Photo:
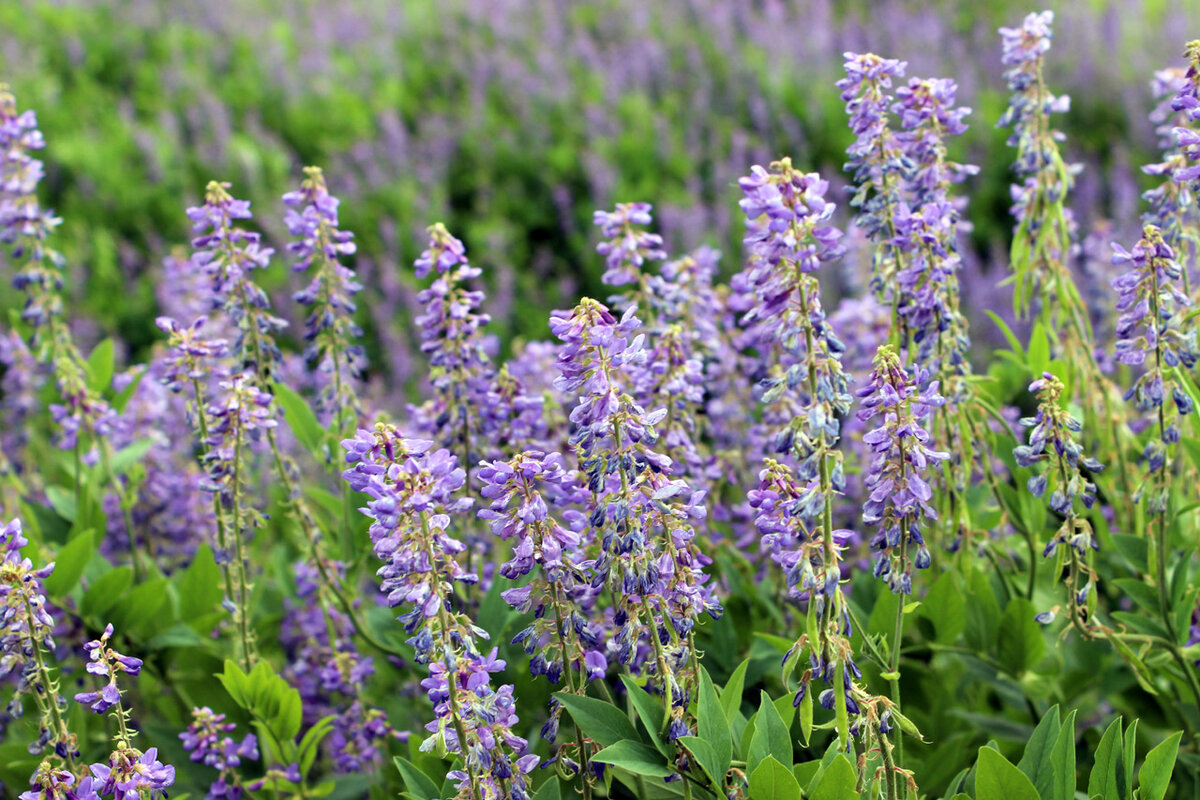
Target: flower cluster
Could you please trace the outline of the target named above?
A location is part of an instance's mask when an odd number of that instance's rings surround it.
[[[1028,387],[1040,399],[1036,416],[1020,419],[1021,425],[1030,429],[1028,443],[1016,446],[1013,453],[1018,466],[1029,468],[1043,461],[1048,462],[1044,471],[1031,477],[1026,486],[1035,497],[1043,497],[1048,488],[1053,487],[1049,507],[1065,518],[1045,548],[1042,556],[1049,557],[1062,545],[1068,547],[1069,572],[1066,580],[1073,620],[1082,626],[1086,619],[1086,598],[1095,580],[1088,565],[1089,550],[1099,549],[1091,522],[1077,513],[1076,499],[1086,508],[1091,509],[1096,499],[1096,487],[1089,476],[1098,474],[1104,467],[1096,459],[1083,455],[1083,449],[1077,438],[1083,427],[1061,404],[1065,386],[1054,374],[1046,372]],[[1052,612],[1046,612],[1039,618],[1048,622],[1053,618]],[[1083,586],[1078,585],[1081,576],[1086,578]]]
[[[922,371],[904,369],[894,348],[886,344],[879,350],[869,384],[856,392],[863,402],[858,417],[864,421],[879,419],[877,426],[862,437],[873,455],[866,486],[869,494],[863,510],[863,521],[880,528],[870,543],[876,553],[874,574],[885,581],[892,591],[901,594],[911,594],[912,568],[923,569],[931,565],[931,556],[921,531],[923,519],[935,520],[938,514],[930,504],[933,494],[928,482],[930,472],[949,455],[929,448],[929,436],[921,421],[943,403],[936,381],[930,383]]]
[[[113,632],[113,626],[108,624],[99,639],[86,643],[84,647],[90,657],[86,669],[88,673],[103,676],[107,682],[100,691],[79,693],[75,695],[76,702],[88,705],[94,713],[103,714],[116,705],[120,714],[121,691],[117,685],[117,674],[122,673],[135,677],[139,674],[143,663],[141,659],[120,654],[108,644]]]
[[[1178,93],[1172,102],[1172,108],[1184,116],[1189,123],[1200,122],[1200,40],[1194,40],[1188,43],[1185,54],[1188,63]],[[1195,195],[1200,194],[1200,126],[1189,125],[1176,126],[1174,132],[1180,150],[1187,162],[1199,162],[1182,167],[1173,173],[1173,179],[1182,185],[1192,181],[1191,191],[1194,199]]]
[[[225,714],[214,713],[209,707],[192,709],[192,720],[185,731],[178,735],[191,760],[220,771],[218,777],[211,785],[207,794],[208,800],[239,800],[243,795],[244,789],[242,780],[238,772],[243,760],[256,761],[260,757],[255,734],[247,734],[240,743],[228,735],[236,729],[236,724],[225,722]]]
[[[65,718],[66,702],[59,692],[59,685],[46,664],[45,654],[55,651],[53,635],[55,621],[48,611],[43,582],[54,570],[54,563],[38,568],[19,551],[28,544],[20,519],[12,519],[0,529],[0,673],[0,677],[16,677],[16,685],[14,695],[6,710],[13,716],[21,715],[23,694],[32,694],[40,711],[38,739],[29,746],[32,753],[43,752],[47,747],[60,758],[67,759],[78,755],[76,737],[68,731]]]
[[[594,222],[606,239],[597,246],[597,250],[605,259],[606,270],[601,279],[607,284],[615,286],[641,282],[645,279],[641,270],[647,261],[658,261],[666,258],[662,237],[640,228],[652,224],[651,204],[639,202],[635,203],[619,203],[612,212],[598,210],[594,212]]]
[[[231,197],[228,184],[212,181],[206,188],[204,205],[187,209],[187,214],[192,223],[194,251],[191,260],[194,269],[209,276],[212,305],[228,314],[238,332],[232,351],[241,361],[242,368],[264,380],[271,378],[278,370],[281,354],[274,338],[275,332],[285,327],[287,323],[272,314],[270,301],[265,291],[254,282],[251,274],[268,266],[273,250],[262,246],[260,234],[238,227],[237,221],[252,219],[249,202]]]
[[[341,262],[341,258],[356,253],[353,234],[339,229],[338,212],[339,200],[328,192],[322,171],[316,167],[305,167],[305,178],[299,190],[283,196],[286,211],[284,221],[288,231],[296,239],[286,248],[296,259],[293,270],[303,272],[317,265],[309,286],[295,294],[294,299],[311,309],[305,325],[306,359],[317,365],[326,382],[318,399],[321,410],[340,420],[346,412],[355,410],[358,401],[351,382],[360,378],[365,365],[365,350],[356,341],[363,333],[353,318],[356,308],[353,298],[362,288],[352,271]]]
[[[1169,450],[1181,438],[1177,421],[1166,422],[1162,411],[1169,396],[1181,417],[1194,411],[1193,400],[1175,375],[1175,367],[1190,369],[1196,364],[1198,356],[1196,329],[1187,322],[1185,311],[1192,303],[1179,287],[1182,270],[1158,229],[1147,224],[1139,241],[1130,252],[1114,243],[1113,264],[1128,267],[1125,273],[1112,281],[1117,294],[1116,359],[1123,364],[1146,367],[1126,392],[1126,399],[1132,399],[1138,411],[1156,413],[1159,431],[1147,444],[1144,453],[1151,473],[1163,471],[1169,458]],[[1162,513],[1167,505],[1166,486],[1161,485],[1149,501],[1149,507],[1155,513]]]
[[[370,533],[376,556],[383,561],[381,589],[391,607],[407,606],[400,618],[411,637],[418,663],[428,664],[429,675],[422,683],[432,701],[436,718],[425,727],[430,732],[421,749],[457,752],[462,756],[462,769],[451,772],[451,778],[475,797],[528,797],[524,777],[536,764],[539,758],[525,754],[527,743],[512,731],[516,722],[511,685],[492,690],[489,675],[505,668],[494,651],[484,656],[476,644],[488,636],[464,614],[453,611],[454,583],[474,584],[478,577],[462,568],[457,559],[466,547],[451,531],[452,522],[471,508],[471,498],[455,496],[464,487],[466,475],[446,449],[433,450],[431,443],[404,439],[394,428],[381,424],[373,431],[363,430],[343,442],[349,467],[343,474],[351,487],[371,498],[363,513],[371,519]]]

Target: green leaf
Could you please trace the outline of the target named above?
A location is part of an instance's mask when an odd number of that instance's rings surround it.
[[[302,396],[286,384],[277,382],[273,386],[274,397],[283,411],[290,428],[297,439],[319,462],[323,463],[326,457],[323,444],[326,432],[320,424],[315,412]]]
[[[92,581],[82,598],[80,605],[81,614],[85,617],[93,620],[103,616],[123,597],[132,582],[132,567],[122,566],[110,570]]]
[[[797,707],[797,713],[800,723],[801,731],[804,741],[803,743],[805,747],[809,747],[813,726],[813,693],[811,690],[806,692],[800,703]]]
[[[989,310],[984,311],[1000,329],[1007,341],[1013,352],[1020,357],[1022,361],[1026,361],[1025,350],[1019,339],[1002,318],[995,313]]]
[[[999,628],[998,639],[998,659],[1008,672],[1018,677],[1031,668],[1041,659],[1045,649],[1045,643],[1041,626],[1035,621],[1036,611],[1031,603],[1023,597],[1013,597],[1007,606]]]
[[[856,790],[857,778],[857,771],[848,758],[842,753],[838,753],[821,773],[818,783],[811,793],[811,800],[856,800],[860,796]]]
[[[1148,545],[1146,537],[1129,534],[1112,534],[1111,538],[1115,547],[1131,564],[1137,571],[1146,571],[1148,556]]]
[[[666,777],[674,773],[674,768],[667,763],[664,756],[648,745],[633,740],[623,740],[610,745],[594,755],[592,760],[624,769],[635,774],[653,777]]]
[[[760,693],[760,708],[755,716],[755,727],[749,748],[748,767],[752,772],[760,762],[768,756],[773,756],[782,763],[791,764],[793,760],[793,749],[788,728],[771,699],[764,691]]]
[[[697,710],[699,736],[711,746],[715,756],[718,776],[723,777],[730,765],[733,753],[733,744],[729,726],[713,683],[707,671],[701,666],[699,682],[699,692]]]
[[[1049,798],[1051,793],[1054,781],[1053,754],[1052,749],[1058,738],[1061,727],[1059,707],[1055,705],[1044,715],[1036,727],[1027,744],[1021,759],[1017,766],[1032,782],[1041,798]]]
[[[979,750],[975,783],[976,800],[1040,800],[1038,792],[1026,774],[1012,764],[993,748],[985,746]]]
[[[201,616],[213,609],[221,600],[223,595],[220,571],[210,547],[206,544],[198,548],[191,564],[179,576],[177,580],[178,592],[180,600],[180,615],[182,620],[189,621]]]
[[[693,736],[683,736],[676,741],[687,749],[714,786],[723,786],[727,767],[723,770],[718,762],[718,758],[712,746],[706,740]]]
[[[1123,797],[1124,781],[1124,762],[1122,756],[1122,721],[1120,716],[1112,722],[1103,735],[1095,752],[1094,766],[1089,776],[1088,791],[1089,796],[1099,794],[1107,800]]]
[[[301,775],[307,775],[319,752],[319,744],[332,729],[336,717],[331,715],[322,718],[312,725],[302,738],[298,747],[298,761]]]
[[[248,676],[232,659],[225,659],[223,673],[218,673],[216,676],[232,699],[241,707],[249,710],[250,706]]]
[[[48,596],[55,599],[62,598],[68,594],[77,586],[85,568],[95,551],[95,543],[92,531],[86,530],[78,534],[58,550],[54,562],[54,571],[43,581]]]
[[[665,755],[669,755],[671,751],[662,738],[661,734],[665,717],[665,709],[661,700],[656,696],[651,694],[630,675],[622,675],[621,679],[626,688],[627,696],[632,704],[636,713],[646,729],[655,747]]]
[[[1124,784],[1124,792],[1123,797],[1131,797],[1133,792],[1134,770],[1136,759],[1136,741],[1138,721],[1135,717],[1131,722],[1124,736],[1123,766]]]
[[[77,516],[76,499],[72,489],[56,485],[46,486],[44,491],[54,511],[62,518],[71,522],[75,521]]]
[[[921,607],[921,614],[933,624],[938,642],[945,644],[955,641],[966,627],[966,600],[962,591],[956,584],[956,573],[946,572],[941,575],[930,588]]]
[[[747,723],[740,710],[744,692],[745,679],[750,660],[746,659],[736,668],[721,690],[720,701],[730,728],[732,737],[736,750]]]
[[[123,475],[135,464],[143,458],[155,444],[154,440],[146,438],[138,440],[123,448],[112,456],[111,465],[114,474]]]
[[[1054,744],[1051,756],[1054,772],[1054,783],[1048,800],[1073,800],[1075,793],[1077,780],[1076,767],[1075,719],[1076,711],[1072,710],[1064,720]],[[1043,799],[1047,800],[1047,795],[1043,795]]]
[[[559,782],[554,776],[546,780],[533,796],[533,800],[562,800]]]
[[[416,800],[432,800],[440,797],[437,785],[411,762],[401,757],[394,757],[393,761],[405,783],[406,793]],[[552,778],[550,782],[557,782]]]
[[[119,413],[123,413],[132,397],[136,392],[138,387],[148,372],[148,368],[144,366],[137,368],[132,380],[116,395],[111,403],[111,407]]]
[[[85,367],[88,377],[88,387],[94,391],[102,393],[110,386],[115,368],[115,347],[113,339],[107,338],[96,345],[88,357]]]
[[[749,780],[749,796],[757,800],[801,800],[801,788],[799,782],[790,770],[772,756],[767,756],[751,774]]]
[[[567,710],[586,736],[604,746],[614,745],[622,741],[637,742],[641,739],[629,718],[613,705],[594,698],[584,697],[565,692],[559,692],[554,695]]]
[[[1029,367],[1032,375],[1039,376],[1048,369],[1050,357],[1050,343],[1045,328],[1041,322],[1036,322],[1032,331],[1027,356]]]
[[[1180,743],[1182,732],[1177,732],[1150,750],[1138,775],[1138,782],[1140,793],[1140,800],[1163,800],[1170,782]]]

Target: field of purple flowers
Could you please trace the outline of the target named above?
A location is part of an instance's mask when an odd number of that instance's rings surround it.
[[[798,134],[793,153],[737,166],[737,219],[687,217],[720,241],[736,224],[738,247],[680,249],[679,214],[655,217],[656,186],[593,214],[597,293],[552,311],[523,296],[503,327],[492,323],[487,285],[513,294],[547,276],[532,265],[519,282],[499,281],[443,222],[429,225],[403,282],[363,254],[333,169],[306,166],[283,197],[250,205],[234,181],[209,180],[199,203],[153,231],[123,231],[117,201],[108,248],[178,228],[191,232],[152,280],[153,340],[96,333],[142,303],[143,281],[82,299],[71,280],[92,284],[77,234],[48,204],[55,148],[16,80],[0,86],[0,265],[13,289],[0,341],[0,731],[0,793],[23,800],[310,798],[884,800],[1160,800],[1200,795],[1200,373],[1200,204],[1200,40],[1177,42],[1145,96],[1159,151],[1111,224],[1078,217],[1073,204],[1085,177],[1060,126],[1073,101],[1052,82],[1056,15],[1044,11],[1013,20],[992,43],[1008,102],[991,117],[965,106],[952,77],[916,77],[901,53],[846,52],[830,85],[850,135],[840,175]],[[963,138],[994,125],[1008,144],[1008,202],[982,211],[967,204],[980,175]],[[979,226],[1010,232],[1011,244],[990,270],[978,264]]]

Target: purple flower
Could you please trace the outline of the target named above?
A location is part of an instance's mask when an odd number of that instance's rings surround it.
[[[606,240],[597,245],[597,252],[605,257],[606,270],[602,276],[603,283],[619,286],[645,280],[641,268],[648,262],[666,259],[661,236],[641,230],[639,226],[648,226],[652,223],[651,204],[638,202],[633,203],[618,203],[614,211],[610,212],[598,210],[594,212],[593,223],[599,227]]]
[[[208,707],[192,709],[192,721],[179,737],[191,760],[218,770],[220,774],[210,787],[208,798],[226,798],[236,800],[242,796],[243,786],[238,770],[243,760],[258,761],[259,755],[256,735],[247,733],[240,743],[228,735],[236,729],[236,724],[225,722],[225,715],[215,713]]]
[[[123,655],[107,645],[113,633],[113,626],[109,623],[99,639],[91,641],[84,645],[90,660],[86,668],[89,673],[105,677],[107,682],[100,691],[75,694],[76,702],[89,705],[93,713],[102,714],[114,706],[118,707],[118,713],[124,713],[120,708],[122,691],[117,687],[117,673],[121,672],[134,677],[139,675],[143,662],[139,659]]]
[[[116,800],[144,800],[158,795],[165,798],[168,794],[165,790],[173,785],[175,780],[175,768],[157,761],[157,748],[151,748],[143,753],[135,748],[122,744],[111,754],[107,764],[97,763],[90,765],[90,771],[95,781],[102,784],[99,794],[112,797]]]
[[[869,494],[863,508],[863,522],[877,524],[879,530],[870,543],[876,554],[874,574],[885,581],[894,593],[910,595],[912,570],[927,568],[932,560],[920,529],[923,519],[936,519],[937,515],[930,503],[933,494],[927,478],[948,455],[928,447],[929,436],[920,422],[945,401],[937,392],[938,382],[927,383],[928,376],[919,370],[910,373],[903,368],[893,347],[886,345],[880,348],[869,384],[857,392],[863,403],[858,415],[861,420],[878,420],[878,425],[862,437],[874,455],[865,485]]]
[[[340,261],[356,252],[353,234],[339,229],[337,198],[329,194],[321,169],[307,166],[300,190],[284,195],[285,223],[289,233],[297,239],[286,248],[297,259],[292,269],[302,273],[317,264],[309,286],[293,295],[296,301],[311,308],[305,326],[306,358],[317,366],[325,377],[325,385],[318,397],[320,410],[340,420],[345,413],[356,409],[357,399],[352,383],[359,379],[366,364],[364,347],[354,341],[362,336],[362,330],[354,321],[356,306],[353,297],[363,288],[355,279],[355,273]]]
[[[67,769],[57,766],[47,758],[41,762],[30,779],[30,789],[19,795],[19,800],[100,800],[92,776],[87,776],[77,781],[75,775]]]

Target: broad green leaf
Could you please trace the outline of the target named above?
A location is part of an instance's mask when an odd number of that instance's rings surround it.
[[[767,756],[749,776],[749,796],[757,800],[801,800],[801,788],[799,782],[790,770],[772,756]]]
[[[567,710],[586,736],[604,746],[613,745],[623,741],[636,742],[641,739],[629,718],[613,705],[594,698],[584,697],[565,692],[559,692],[554,695]]]
[[[976,800],[1041,800],[1038,792],[1026,774],[1012,764],[994,748],[985,746],[979,750],[975,783]]]
[[[729,768],[733,753],[733,744],[729,726],[713,683],[707,671],[701,666],[697,706],[698,728],[699,736],[711,746],[716,759],[716,766],[719,776],[723,776]]]
[[[1053,745],[1057,740],[1061,728],[1059,707],[1055,705],[1043,716],[1026,745],[1023,755],[1017,766],[1031,780],[1041,798],[1050,798],[1054,780],[1053,757]]]
[[[92,531],[86,530],[78,534],[57,551],[54,562],[54,571],[43,581],[48,597],[56,599],[66,596],[78,585],[80,578],[95,549],[95,543]]]
[[[112,456],[111,465],[113,472],[118,475],[123,475],[135,464],[140,461],[155,444],[153,439],[140,439],[125,447]]]
[[[1124,796],[1124,763],[1122,755],[1122,729],[1121,718],[1119,717],[1112,722],[1103,735],[1095,752],[1095,759],[1088,783],[1088,796],[1099,794],[1107,800],[1116,800]]]
[[[1044,800],[1073,800],[1077,784],[1076,764],[1075,721],[1076,711],[1072,710],[1065,719],[1053,747],[1051,758],[1054,771],[1054,782],[1051,794],[1042,796]]]
[[[773,756],[782,763],[791,764],[793,760],[793,752],[791,738],[786,724],[769,696],[763,691],[760,696],[760,706],[755,718],[755,727],[749,748],[748,767],[752,772],[759,763],[768,756]]]
[[[1131,722],[1124,735],[1123,763],[1124,791],[1123,797],[1131,797],[1133,792],[1134,770],[1136,759],[1136,740],[1139,721],[1135,718]]]
[[[306,400],[292,388],[283,383],[278,382],[273,385],[273,394],[276,401],[282,409],[291,430],[301,444],[321,463],[325,461],[324,442],[326,431],[320,424],[316,415]]]
[[[728,767],[722,768],[713,747],[706,740],[693,736],[683,736],[677,740],[679,744],[687,748],[714,786],[723,786],[724,778]]]
[[[440,797],[437,785],[411,762],[401,757],[394,757],[393,761],[405,783],[407,794],[415,800],[432,800]]]
[[[720,698],[722,707],[729,725],[735,748],[740,754],[740,750],[737,746],[741,738],[747,723],[740,710],[744,692],[745,679],[750,659],[746,659],[736,668],[721,690]]]
[[[627,770],[635,774],[653,777],[666,777],[674,773],[674,768],[667,763],[665,757],[656,750],[648,745],[632,740],[622,740],[608,746],[593,756],[592,761],[607,764]]]
[[[1138,782],[1141,800],[1163,800],[1170,782],[1180,743],[1182,732],[1177,732],[1150,750],[1138,774]]]
[[[132,567],[122,566],[110,570],[94,580],[85,592],[80,604],[81,615],[94,620],[105,615],[124,595],[132,582]]]
[[[199,547],[190,565],[179,576],[177,582],[179,591],[181,620],[190,621],[212,610],[222,600],[221,574],[210,547],[206,544]]]
[[[319,752],[319,744],[331,730],[336,718],[335,716],[325,716],[312,725],[302,738],[298,746],[298,756],[301,775],[307,775]]]
[[[88,377],[89,388],[96,392],[103,392],[110,386],[115,368],[115,347],[113,339],[107,338],[96,345],[88,357],[85,367]]]
[[[952,572],[946,572],[941,575],[930,588],[921,607],[921,614],[932,622],[938,643],[951,643],[962,633],[966,625],[966,599],[956,584],[956,575]]]
[[[824,769],[811,793],[811,800],[856,800],[860,796],[856,790],[857,776],[857,771],[848,758],[843,753],[838,753]]]
[[[646,729],[654,746],[665,755],[669,755],[671,751],[668,745],[664,742],[662,735],[665,713],[663,702],[659,697],[651,694],[631,676],[622,674],[621,679],[626,688],[627,696],[632,704],[636,713]]]
[[[1041,659],[1045,649],[1045,643],[1041,626],[1035,621],[1036,611],[1031,603],[1023,597],[1013,597],[1007,606],[999,629],[997,645],[999,661],[1011,675],[1019,676],[1031,668]]]
[[[534,795],[532,800],[562,800],[561,795],[560,787],[558,779],[552,776],[544,782]]]

